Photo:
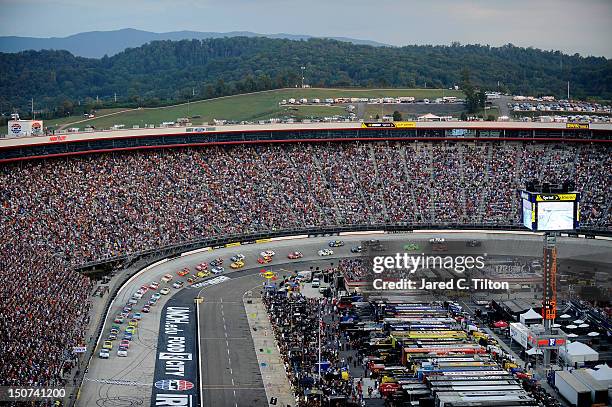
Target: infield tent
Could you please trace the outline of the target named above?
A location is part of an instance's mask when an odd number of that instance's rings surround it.
[[[529,325],[538,324],[542,323],[543,318],[540,314],[533,310],[533,308],[530,308],[526,313],[520,314],[519,318],[521,323],[527,326]]]
[[[581,365],[589,361],[595,361],[599,360],[599,354],[593,349],[587,345],[577,341],[569,342],[565,348],[560,348],[560,355],[563,359],[569,365],[574,365],[577,363]]]

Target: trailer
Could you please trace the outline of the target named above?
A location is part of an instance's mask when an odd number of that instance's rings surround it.
[[[521,385],[517,384],[487,385],[480,382],[474,382],[473,386],[456,386],[452,384],[448,385],[436,386],[432,386],[431,391],[435,394],[442,392],[488,392],[494,392],[500,394],[508,394],[508,392],[517,391],[524,391]]]
[[[467,386],[491,386],[510,385],[514,386],[516,385],[520,385],[518,381],[514,380],[489,380],[485,378],[484,379],[466,380],[428,380],[431,387],[454,387],[452,388]]]
[[[450,393],[439,393],[436,397],[436,407],[477,407],[510,406],[538,406],[537,402],[523,391],[522,393],[502,394],[488,394],[476,393],[472,394]]]
[[[555,386],[561,395],[574,406],[579,407],[587,407],[591,406],[591,390],[568,371],[555,371]]]
[[[609,405],[608,387],[594,379],[593,377],[584,370],[580,369],[581,370],[574,370],[572,373],[573,376],[589,388],[591,392],[591,402],[594,404],[600,404]]]
[[[476,380],[501,381],[517,382],[512,375],[508,373],[507,375],[480,375],[476,374],[468,376],[451,376],[431,375],[427,377],[427,381],[431,383],[438,382],[436,383],[451,382],[451,381],[458,382],[472,382]]]

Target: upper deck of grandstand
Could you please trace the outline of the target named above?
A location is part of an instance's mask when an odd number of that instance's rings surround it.
[[[92,130],[81,132],[64,131],[37,137],[0,138],[0,163],[26,159],[108,151],[166,147],[245,143],[360,140],[443,140],[521,140],[610,142],[612,138],[612,123],[559,123],[442,121],[444,122],[381,122],[377,123],[349,122],[242,125],[164,127],[112,130]]]

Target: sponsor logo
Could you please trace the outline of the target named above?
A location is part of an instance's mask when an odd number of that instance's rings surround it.
[[[191,382],[186,380],[172,379],[165,379],[167,380],[162,380],[155,382],[155,387],[162,390],[168,390],[183,391],[192,389],[195,385]]]
[[[361,127],[364,128],[416,128],[416,122],[400,121],[395,122],[366,122],[362,123]]]
[[[17,134],[21,133],[22,128],[20,124],[18,123],[13,123],[12,125],[11,123],[10,129],[13,134]]]
[[[199,288],[219,284],[230,279],[229,277],[225,276],[220,276],[215,278],[191,285],[191,287],[195,288]]]
[[[33,122],[32,124],[31,131],[33,135],[38,135],[42,134],[42,124],[39,122]]]
[[[576,201],[577,199],[577,194],[559,194],[547,195],[540,194],[536,195],[536,201],[540,202],[553,201]]]
[[[589,124],[587,123],[566,123],[566,128],[569,129],[589,129]]]
[[[225,245],[226,248],[239,246],[242,244],[239,242],[235,242],[233,243],[229,243]]]

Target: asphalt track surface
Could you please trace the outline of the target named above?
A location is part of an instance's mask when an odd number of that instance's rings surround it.
[[[541,257],[542,237],[531,234],[522,235],[498,233],[437,231],[415,233],[362,235],[308,238],[285,240],[198,252],[164,262],[138,274],[129,281],[119,293],[105,324],[102,337],[96,349],[96,355],[108,333],[114,316],[141,285],[160,280],[167,272],[174,276],[173,282],[180,278],[175,273],[185,267],[193,268],[198,264],[221,256],[224,260],[225,274],[232,279],[220,284],[199,289],[183,287],[181,295],[202,296],[205,301],[200,305],[201,373],[202,406],[266,406],[267,401],[244,309],[242,295],[250,290],[257,296],[264,279],[258,276],[262,266],[255,262],[261,251],[272,248],[276,253],[274,260],[267,268],[278,273],[280,277],[291,272],[336,265],[339,258],[351,256],[350,248],[363,240],[374,238],[390,242],[390,248],[397,250],[405,243],[414,242],[427,249],[430,237],[444,237],[450,242],[477,239],[483,242],[482,247],[466,248],[464,243],[459,244],[464,254],[473,253],[508,254]],[[87,372],[77,406],[152,406],[151,398],[161,311],[168,298],[179,291],[171,287],[171,295],[162,297],[149,314],[144,314],[130,348],[128,358],[116,357],[116,343],[109,360],[104,360],[94,357]],[[568,256],[577,260],[591,260],[596,257],[609,262],[612,255],[609,241],[586,241],[582,239],[564,239],[568,242],[560,241],[560,257]],[[323,258],[317,255],[318,250],[326,247],[331,239],[340,239],[346,242],[345,246],[333,249],[335,255]],[[229,258],[236,253],[245,254],[245,268],[237,271],[229,269]],[[297,249],[305,255],[301,260],[289,260],[286,255]],[[135,308],[140,308],[145,302],[141,301]]]

